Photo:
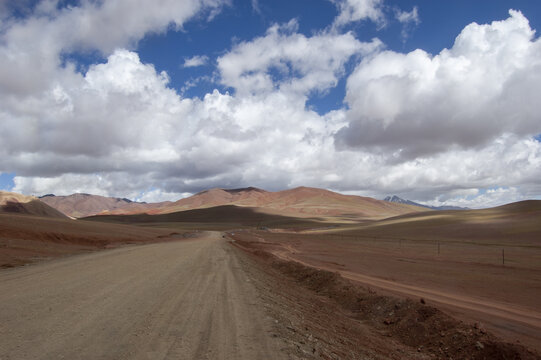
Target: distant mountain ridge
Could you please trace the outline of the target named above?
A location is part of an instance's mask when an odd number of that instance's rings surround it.
[[[407,204],[391,203],[371,198],[351,195],[346,195],[319,188],[302,187],[274,192],[268,191],[254,187],[227,189],[216,188],[205,190],[186,198],[174,202],[148,203],[133,202],[127,199],[100,196],[81,193],[64,196],[56,196],[49,194],[42,196],[41,200],[65,214],[72,217],[78,218],[96,215],[130,215],[141,214],[158,215],[197,209],[204,209],[218,206],[233,205],[240,207],[248,207],[267,214],[306,218],[340,217],[348,220],[371,219],[402,215],[407,213],[424,211],[420,207]]]
[[[143,203],[134,202],[125,198],[107,197],[82,193],[78,193],[65,196],[57,196],[53,194],[48,194],[38,197],[41,201],[54,208],[66,215],[72,217],[77,218],[95,215],[105,212],[109,212],[117,210],[124,209],[123,211],[135,211],[144,212],[156,206],[162,206],[167,203],[158,203],[154,205]]]
[[[401,215],[406,213],[422,211],[422,208],[405,204],[393,204],[367,197],[342,194],[323,189],[307,187],[299,187],[282,191],[272,192],[252,187],[236,189],[222,189],[218,188],[202,191],[190,197],[179,200],[166,207],[154,210],[151,214],[164,214],[181,211],[227,205],[256,208],[261,212],[272,214],[304,218],[319,217],[340,217],[353,220],[376,218]]]
[[[453,206],[432,206],[426,205],[409,200],[403,199],[395,195],[391,196],[384,197],[384,201],[395,203],[403,204],[421,207],[434,210],[469,210],[469,208]]]

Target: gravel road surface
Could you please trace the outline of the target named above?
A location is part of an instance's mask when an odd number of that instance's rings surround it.
[[[266,316],[262,302],[233,249],[220,234],[208,232],[202,238],[140,246],[134,246],[66,258],[0,272],[0,359],[273,359],[288,358],[280,351],[278,340],[271,333],[272,319]]]

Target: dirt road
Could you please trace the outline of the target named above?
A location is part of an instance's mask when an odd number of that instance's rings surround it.
[[[72,257],[20,268],[0,271],[0,359],[272,359],[287,358],[280,350],[278,342],[270,332],[272,320],[266,316],[262,302],[232,249],[218,233],[207,233],[204,238],[191,240],[130,247]]]

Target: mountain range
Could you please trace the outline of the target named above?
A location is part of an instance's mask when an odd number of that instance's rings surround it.
[[[86,194],[74,194],[67,196],[46,195],[36,200],[72,218],[78,218],[96,215],[124,215],[145,214],[154,215],[175,213],[182,211],[232,205],[238,207],[250,208],[259,213],[300,218],[320,218],[339,217],[344,220],[379,219],[414,212],[426,211],[426,208],[399,203],[392,203],[371,198],[351,195],[345,195],[322,189],[306,187],[300,187],[282,191],[272,192],[252,187],[234,189],[211,189],[200,192],[192,196],[173,202],[150,203],[134,202],[127,199]]]
[[[428,209],[437,210],[466,210],[470,209],[465,207],[449,206],[431,206],[419,203],[409,200],[403,199],[395,195],[391,196],[387,196],[384,200],[385,201],[393,203],[403,204],[420,207]]]
[[[103,213],[109,213],[116,210],[120,210],[122,214],[131,213],[144,213],[156,207],[163,207],[171,202],[166,202],[150,204],[142,202],[134,202],[125,198],[107,197],[82,193],[77,193],[66,196],[57,196],[53,194],[49,194],[39,197],[42,202],[56,209],[69,217],[78,218],[96,215]]]
[[[334,217],[339,216],[343,218],[359,219],[389,217],[411,212],[423,211],[424,209],[405,204],[392,204],[371,198],[351,195],[345,195],[322,189],[306,187],[302,187],[276,192],[271,192],[256,188],[251,187],[236,189],[210,189],[178,201],[152,213],[165,213],[224,205],[232,205],[256,208],[267,213],[305,218],[312,217]]]

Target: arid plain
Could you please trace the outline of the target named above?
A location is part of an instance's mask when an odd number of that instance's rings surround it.
[[[39,199],[2,192],[0,219],[0,301],[0,359],[74,358],[203,358],[412,359],[438,358],[445,359],[540,359],[541,345],[541,201],[527,201],[484,210],[437,211],[304,187],[275,193],[248,188],[231,190],[213,189],[176,202],[146,204],[80,194],[63,198],[49,196]],[[74,214],[92,215],[76,220]]]

